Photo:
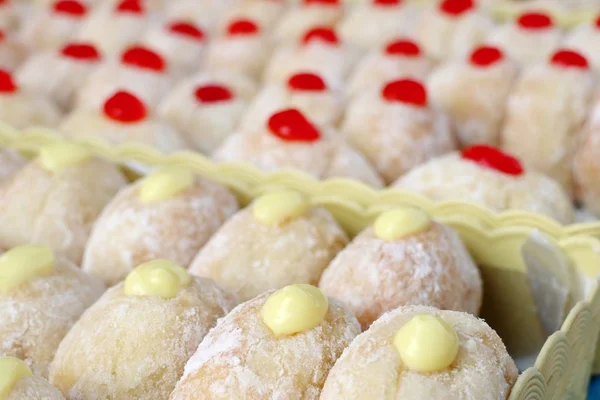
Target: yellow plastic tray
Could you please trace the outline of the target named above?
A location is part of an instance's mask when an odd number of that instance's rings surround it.
[[[302,173],[290,171],[265,174],[245,164],[216,164],[199,154],[191,152],[163,155],[154,150],[136,145],[110,146],[99,140],[77,141],[99,155],[122,165],[151,166],[170,164],[185,165],[200,174],[228,186],[244,204],[263,192],[282,187],[298,190],[310,196],[312,202],[328,208],[350,234],[358,233],[382,211],[398,205],[410,205],[424,209],[438,220],[454,227],[460,234],[482,271],[485,295],[482,315],[498,332],[517,361],[535,360],[534,365],[526,369],[520,377],[509,399],[585,399],[587,385],[592,369],[600,372],[600,352],[596,351],[600,324],[600,294],[597,277],[600,272],[600,241],[589,234],[600,234],[600,224],[584,224],[572,226],[562,226],[544,217],[526,212],[494,213],[482,207],[458,202],[435,204],[419,196],[390,190],[377,192],[359,183],[344,179],[337,179],[320,182]],[[34,128],[21,132],[0,124],[0,147],[8,147],[33,155],[44,145],[62,140],[47,129]],[[568,289],[561,295],[539,298],[539,287],[547,288],[551,294],[556,282],[566,282]],[[536,309],[552,310],[548,315],[540,316]]]

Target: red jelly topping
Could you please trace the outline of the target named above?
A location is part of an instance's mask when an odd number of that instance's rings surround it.
[[[74,0],[61,0],[54,3],[53,8],[54,12],[71,16],[78,17],[84,16],[86,14],[87,10],[86,6],[78,1]]]
[[[340,0],[304,0],[304,4],[307,5],[338,5],[340,4]]]
[[[13,79],[11,74],[7,71],[0,69],[0,93],[12,93],[17,91],[17,87]]]
[[[61,51],[62,55],[67,57],[72,58],[83,61],[97,61],[101,59],[101,55],[94,45],[86,43],[71,43],[64,46]]]
[[[395,6],[400,5],[402,1],[400,0],[373,0],[373,4],[379,6]]]
[[[336,45],[339,43],[339,39],[334,29],[327,27],[316,27],[311,29],[304,34],[302,41],[305,45],[315,40],[317,40],[322,42],[331,44]]]
[[[596,28],[600,29],[600,16],[595,20],[595,24]]]
[[[4,40],[6,36],[4,32],[5,31],[1,31],[0,29],[0,42]]]
[[[166,69],[166,64],[163,58],[157,53],[149,49],[139,46],[133,46],[126,50],[122,55],[121,60],[124,64],[138,68],[151,70],[161,72]]]
[[[551,63],[555,65],[563,67],[570,68],[588,69],[589,65],[587,60],[584,56],[579,53],[575,51],[563,49],[555,52],[551,59]]]
[[[272,134],[286,141],[314,142],[320,138],[320,133],[310,121],[299,111],[295,109],[287,109],[276,113],[271,116],[268,121],[268,127]]]
[[[245,19],[240,19],[242,20],[237,20],[232,22],[228,27],[227,31],[230,36],[239,35],[253,35],[259,33],[259,26],[253,21]]]
[[[118,91],[105,102],[103,107],[105,115],[109,118],[115,121],[125,123],[133,123],[145,119],[147,113],[144,103],[138,98],[129,92],[123,91]]]
[[[494,147],[486,145],[475,145],[463,150],[461,158],[473,161],[483,167],[491,169],[510,175],[516,176],[521,175],[524,171],[523,167],[518,159],[501,151]]]
[[[233,93],[226,87],[221,85],[215,84],[201,86],[196,88],[195,92],[195,96],[198,101],[202,103],[213,103],[227,101],[231,100],[233,97]]]
[[[522,28],[530,30],[534,30],[545,29],[549,28],[553,26],[553,22],[550,16],[546,14],[538,12],[528,12],[530,13],[525,13],[520,16],[517,21],[518,25]]]
[[[414,42],[410,40],[401,39],[392,42],[387,45],[385,49],[385,53],[389,55],[398,55],[402,56],[415,57],[420,56],[421,50],[419,46]]]
[[[473,51],[470,57],[470,61],[473,65],[483,67],[487,67],[495,64],[501,61],[504,57],[503,52],[499,49],[495,47],[489,46],[481,46]]]
[[[319,76],[315,74],[311,73],[298,73],[290,77],[288,81],[288,87],[293,90],[302,91],[313,91],[320,92],[325,91],[327,87],[323,79]]]
[[[196,40],[200,41],[204,39],[205,35],[203,31],[199,28],[193,24],[188,22],[175,22],[170,24],[168,28],[171,32]]]
[[[399,79],[401,80],[392,81],[385,85],[382,91],[382,95],[384,99],[390,102],[399,102],[421,107],[427,106],[427,93],[425,87],[418,81],[410,79]]]
[[[440,3],[440,10],[445,14],[453,16],[458,16],[474,8],[474,0],[445,0]]]
[[[144,9],[141,1],[139,0],[123,0],[118,6],[116,10],[118,11],[116,12],[122,12],[136,14],[140,14],[144,13]]]

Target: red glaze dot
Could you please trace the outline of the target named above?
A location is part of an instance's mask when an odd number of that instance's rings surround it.
[[[230,36],[239,35],[254,35],[259,33],[260,29],[257,23],[251,20],[244,19],[240,19],[232,22],[228,27],[227,32]]]
[[[600,15],[595,21],[595,27],[598,29],[600,29]]]
[[[86,6],[78,1],[74,0],[61,0],[54,3],[53,9],[55,13],[63,14],[75,17],[81,17],[85,15],[87,11]]]
[[[131,66],[143,69],[151,70],[161,72],[166,70],[166,64],[163,58],[157,53],[144,47],[138,46],[133,46],[126,50],[123,54],[121,58],[122,63]]]
[[[392,42],[387,45],[385,49],[386,54],[395,56],[397,55],[402,56],[413,57],[417,57],[421,55],[421,50],[419,46],[414,42],[410,40],[401,39]]]
[[[4,40],[6,36],[5,32],[0,30],[0,42]]]
[[[400,79],[387,83],[382,90],[382,95],[384,99],[390,102],[398,102],[412,105],[420,107],[426,106],[428,101],[425,87],[418,81],[410,79]]]
[[[473,51],[470,57],[470,61],[473,65],[481,67],[487,67],[495,64],[503,60],[504,56],[502,51],[496,47],[488,46],[481,46]]]
[[[550,16],[544,13],[536,12],[528,12],[530,13],[525,13],[520,16],[517,21],[517,24],[522,28],[530,30],[536,30],[547,29],[553,26],[553,22]]]
[[[563,67],[569,68],[588,69],[589,65],[587,60],[584,56],[577,52],[572,50],[562,49],[555,52],[551,59],[551,63],[558,66]]]
[[[115,121],[123,123],[131,123],[138,122],[145,119],[147,113],[146,111],[146,107],[142,101],[131,93],[124,91],[118,91],[109,98],[104,104],[103,110],[107,117]]]
[[[338,5],[340,4],[340,0],[304,0],[304,4],[307,5]]]
[[[377,6],[397,6],[401,4],[403,2],[400,0],[373,0],[373,4]]]
[[[13,79],[11,74],[7,71],[0,69],[0,93],[12,93],[16,92],[18,88],[17,87]]]
[[[64,46],[61,51],[61,54],[66,57],[72,58],[83,61],[97,61],[101,59],[101,55],[94,45],[87,43],[71,43]]]
[[[329,44],[335,45],[339,44],[339,39],[334,29],[327,27],[316,27],[307,31],[304,35],[302,41],[303,44],[307,44],[315,40]]]
[[[524,170],[519,160],[511,155],[505,153],[494,147],[486,145],[474,145],[462,151],[462,158],[473,161],[483,167],[495,170],[509,175],[518,176],[523,174]]]
[[[168,27],[169,30],[174,33],[196,40],[201,41],[204,39],[205,35],[203,31],[195,25],[191,23],[187,22],[172,22]]]
[[[135,14],[143,14],[145,11],[141,1],[139,0],[123,0],[118,6],[116,10],[118,12],[130,13]]]
[[[320,133],[310,121],[299,111],[295,109],[286,109],[273,114],[268,121],[268,127],[272,134],[286,141],[312,142],[317,141],[320,137]]]
[[[453,16],[458,16],[474,8],[474,0],[445,0],[440,3],[440,10],[445,14]]]
[[[195,96],[197,100],[201,103],[212,103],[228,101],[233,99],[233,93],[226,87],[221,85],[215,84],[206,85],[197,87],[195,91]]]
[[[315,74],[311,73],[299,73],[291,76],[288,81],[288,87],[293,90],[300,91],[311,91],[320,92],[325,91],[327,87],[323,79],[319,76]]]

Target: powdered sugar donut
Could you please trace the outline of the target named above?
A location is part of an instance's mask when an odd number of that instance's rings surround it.
[[[454,131],[461,146],[466,147],[476,144],[498,145],[507,101],[518,73],[518,67],[513,61],[506,58],[500,49],[490,46],[483,46],[476,48],[467,59],[448,63],[438,68],[430,77],[428,81],[428,88],[433,103],[449,116]]]
[[[0,308],[3,322],[0,326],[0,354],[19,358],[25,361],[35,374],[44,377],[48,377],[48,369],[60,342],[84,311],[98,299],[104,291],[104,287],[100,281],[84,273],[75,264],[56,256],[48,246],[29,245],[15,248],[0,255],[0,268],[3,278],[0,288]]]
[[[6,182],[10,179],[22,168],[26,165],[27,159],[17,152],[9,149],[0,149],[0,185]],[[1,254],[1,248],[0,251]]]
[[[368,92],[352,101],[348,107],[342,127],[342,131],[351,145],[364,154],[388,184],[416,166],[436,156],[452,151],[455,147],[447,117],[430,106],[425,87],[417,81],[410,79],[400,79],[386,84],[381,90]]]
[[[486,14],[477,8],[474,0],[443,0],[436,6],[424,11],[417,26],[417,36],[426,53],[437,61],[455,57],[462,58],[471,52],[473,48],[481,44],[493,27],[493,23]]]
[[[294,43],[299,41],[302,36],[310,29],[316,26],[335,26],[342,17],[344,12],[344,6],[342,1],[338,0],[302,0],[300,4],[296,4],[289,8],[288,10],[279,21],[274,31],[275,40],[279,42]]]
[[[556,181],[532,169],[524,169],[519,160],[492,147],[477,145],[466,149],[461,153],[453,153],[430,161],[414,169],[393,184],[394,188],[420,193],[434,201],[465,201],[482,205],[496,211],[515,209],[525,210],[542,214],[564,223],[571,223],[574,217],[571,199]]]
[[[566,48],[575,50],[584,55],[596,70],[600,70],[600,16],[593,22],[586,24],[580,24],[574,28],[567,34],[562,43],[562,45]]]
[[[573,170],[577,193],[578,200],[582,202],[584,206],[595,214],[600,216],[600,186],[597,179],[600,168],[599,158],[600,144],[600,92],[597,91],[591,109],[589,118],[583,131],[583,134],[574,157]]]
[[[150,107],[155,108],[173,84],[171,73],[173,72],[162,55],[145,46],[135,45],[125,50],[120,57],[120,62],[115,61],[104,64],[89,75],[82,87],[77,92],[77,107],[81,109],[98,109],[102,104],[104,100],[117,91],[123,90],[134,94]]]
[[[0,201],[0,248],[10,248],[30,243],[47,244],[58,254],[80,265],[83,251],[94,221],[108,202],[127,181],[117,166],[95,158],[88,152],[79,146],[66,144],[56,144],[43,148],[37,158],[19,171],[1,188]]]
[[[551,17],[544,13],[540,12],[530,12],[522,14],[514,23],[509,23],[499,26],[492,31],[487,39],[488,43],[496,45],[505,51],[513,59],[522,64],[531,64],[545,62],[558,47],[562,36],[560,29],[555,26]]]
[[[532,66],[523,72],[509,98],[502,138],[503,148],[520,158],[529,165],[557,180],[570,194],[573,190],[572,169],[573,156],[581,137],[581,132],[592,100],[595,79],[589,70],[587,60],[578,53],[568,50],[558,50],[549,63]]]
[[[370,329],[357,337],[338,360],[328,376],[320,400],[368,400],[388,397],[411,400],[423,399],[450,400],[507,400],[518,377],[518,370],[497,333],[483,321],[469,314],[452,311],[441,311],[431,307],[412,306],[400,308],[387,314],[373,324]]]
[[[31,48],[36,50],[47,49],[53,50],[64,46],[72,37],[82,24],[89,10],[86,4],[77,0],[58,0],[46,7],[41,7],[36,9],[23,27],[21,34],[24,42]]]
[[[27,60],[16,72],[16,79],[18,84],[28,91],[53,100],[58,106],[65,110],[72,108],[76,100],[76,93],[102,59],[101,53],[92,44],[80,42],[73,42],[66,45],[59,51],[46,51],[38,53]]]
[[[381,88],[387,83],[400,77],[405,77],[420,80],[424,80],[429,74],[433,68],[434,64],[432,60],[425,55],[418,44],[414,41],[409,39],[401,38],[388,42],[383,49],[376,48],[369,53],[359,62],[349,80],[347,88],[348,95],[352,96],[365,93],[365,91]]]
[[[33,400],[65,400],[61,393],[44,379],[34,375],[27,365],[22,360],[12,357],[0,357],[0,372],[3,376],[3,380],[0,384],[0,394],[4,400],[20,400],[24,399]]]
[[[15,71],[20,64],[27,58],[27,50],[22,41],[9,32],[0,30],[0,68],[10,71]]]
[[[125,91],[118,91],[106,99],[100,110],[88,109],[82,109],[76,110],[64,119],[58,129],[64,136],[74,139],[81,138],[98,138],[115,145],[126,143],[136,143],[155,148],[160,151],[167,153],[185,149],[189,147],[185,139],[176,131],[165,122],[155,117],[144,102],[134,95]]]
[[[52,127],[57,125],[61,115],[60,111],[52,103],[42,96],[28,92],[18,87],[10,73],[5,70],[0,69],[0,120],[18,129],[22,129],[34,125],[39,125],[48,127]]]
[[[482,300],[482,283],[479,271],[457,233],[449,227],[433,221],[422,211],[406,207],[382,213],[371,227],[366,229],[338,254],[322,275],[319,286],[327,295],[337,298],[347,303],[365,329],[384,313],[404,305],[424,305],[478,314]]]
[[[214,157],[217,161],[240,162],[250,163],[267,172],[288,168],[292,168],[304,171],[320,179],[336,177],[348,177],[357,179],[375,187],[382,187],[381,179],[364,158],[355,150],[345,143],[339,135],[330,128],[318,129],[297,109],[287,109],[273,114],[266,125],[249,131],[240,131],[229,137],[215,153]]]
[[[155,171],[140,181],[122,190],[106,207],[96,222],[85,250],[82,269],[92,275],[98,277],[110,286],[120,282],[136,265],[159,258],[171,260],[185,267],[189,265],[198,251],[221,225],[237,210],[237,202],[234,196],[223,187],[204,179],[195,178],[191,171],[178,167],[165,167]]]
[[[190,272],[195,275],[213,279],[227,289],[238,295],[241,300],[245,301],[271,289],[278,289],[287,285],[297,283],[317,284],[322,272],[333,258],[348,242],[347,236],[328,211],[322,208],[311,208],[306,199],[298,193],[287,191],[278,191],[261,196],[249,207],[239,212],[223,225],[200,251],[191,265]]]
[[[241,0],[232,3],[227,9],[220,20],[219,29],[223,30],[233,21],[243,19],[249,19],[257,22],[262,27],[267,30],[271,30],[287,7],[287,2],[284,0]]]
[[[189,143],[195,148],[205,153],[210,154],[221,144],[223,140],[235,131],[250,101],[256,92],[256,82],[240,74],[224,72],[213,73],[200,73],[179,83],[159,105],[158,114],[178,130],[183,133]]]
[[[272,114],[280,109],[295,108],[302,112],[306,117],[319,126],[336,126],[342,117],[344,106],[343,94],[329,87],[324,79],[317,74],[306,72],[300,72],[290,76],[284,84],[273,84],[265,86],[252,102],[245,113],[241,123],[241,130],[250,130],[259,129],[265,125]]]
[[[276,292],[265,293],[237,307],[217,324],[204,339],[193,356],[186,365],[184,375],[171,395],[170,400],[186,400],[195,398],[198,393],[210,393],[212,400],[237,398],[254,399],[276,398],[317,400],[330,368],[360,330],[356,320],[342,303],[334,299],[328,299],[315,287],[308,285],[290,285]]]
[[[358,52],[353,48],[341,42],[334,29],[326,27],[316,27],[307,31],[299,42],[292,44],[283,44],[277,49],[264,70],[264,81],[268,83],[283,83],[293,74],[301,72],[310,72],[322,76],[329,85],[337,88],[341,87],[345,78],[354,64],[358,59]]]
[[[213,281],[189,276],[184,268],[166,260],[156,260],[139,266],[129,274],[125,281],[111,288],[91,307],[87,310],[62,341],[50,369],[50,381],[71,399],[107,398],[120,399],[129,398],[143,400],[167,399],[182,373],[185,363],[195,351],[202,339],[221,317],[228,313],[236,303],[235,298],[221,289]]]

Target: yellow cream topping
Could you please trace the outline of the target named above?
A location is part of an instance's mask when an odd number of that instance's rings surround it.
[[[159,296],[166,300],[175,297],[181,288],[187,287],[191,281],[190,275],[184,268],[168,260],[155,260],[140,265],[130,272],[125,281],[124,291],[127,296]]]
[[[140,200],[144,203],[149,203],[167,200],[175,196],[184,190],[192,186],[195,179],[193,172],[185,167],[175,166],[167,166],[158,169],[143,179],[139,192]]]
[[[266,194],[260,197],[254,202],[253,209],[253,214],[256,219],[263,224],[270,225],[280,224],[305,214],[309,207],[307,199],[300,193],[293,191],[286,190]]]
[[[36,277],[52,273],[55,266],[55,258],[53,252],[49,247],[42,245],[26,245],[14,248],[0,255],[0,292],[7,292],[23,283],[28,281]]]
[[[64,168],[72,166],[91,159],[93,156],[92,152],[80,145],[65,142],[63,143],[57,143],[46,146],[40,150],[39,157],[40,162],[43,168],[52,172],[57,172]]]
[[[410,207],[405,207],[388,211],[381,214],[376,220],[374,224],[374,231],[376,236],[381,239],[388,241],[393,241],[425,231],[430,228],[432,222],[428,215],[422,210]]]
[[[317,287],[306,284],[293,284],[285,287],[273,293],[266,301],[261,310],[261,317],[263,321],[275,336],[290,335],[307,331],[317,326],[323,321],[328,309],[328,299]]]
[[[441,371],[447,369],[454,361],[458,353],[459,347],[459,340],[456,331],[444,321],[436,316],[428,315],[420,315],[414,317],[399,330],[394,339],[394,344],[404,365],[411,370],[424,373]]]
[[[0,357],[0,399],[7,397],[18,382],[23,379],[32,376],[32,372],[26,364],[22,360],[12,357]]]

